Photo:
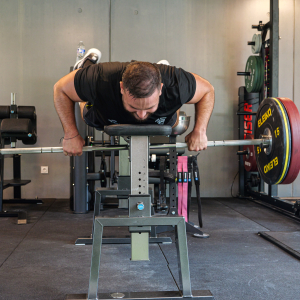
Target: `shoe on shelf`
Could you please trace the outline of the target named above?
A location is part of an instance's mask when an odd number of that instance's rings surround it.
[[[94,64],[99,63],[101,58],[101,54],[100,50],[99,50],[95,48],[92,48],[88,50],[88,51],[82,59],[78,60],[75,64],[73,69],[75,70],[81,68],[87,60],[88,60],[94,63]]]

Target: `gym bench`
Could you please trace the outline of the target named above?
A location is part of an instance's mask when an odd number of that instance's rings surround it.
[[[181,299],[183,298],[207,300],[213,300],[214,298],[209,290],[200,290],[192,291],[191,287],[188,254],[187,244],[186,225],[184,217],[173,214],[166,216],[161,215],[157,216],[151,216],[151,196],[149,195],[148,182],[149,136],[154,135],[162,135],[167,136],[171,134],[172,127],[164,125],[113,125],[105,127],[105,132],[112,136],[125,136],[129,138],[130,142],[130,167],[131,171],[130,182],[130,192],[128,201],[129,205],[129,213],[128,217],[109,217],[95,216],[94,223],[92,254],[88,294],[77,294],[67,295],[66,299],[70,300],[81,299],[85,299],[89,300],[122,298],[127,299]],[[98,294],[98,287],[101,251],[103,231],[104,227],[128,227],[131,234],[131,260],[149,260],[149,234],[152,226],[171,226],[175,231],[175,238],[179,271],[179,276],[178,291],[133,292],[125,293],[115,292]]]

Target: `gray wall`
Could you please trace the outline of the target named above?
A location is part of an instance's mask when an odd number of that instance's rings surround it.
[[[4,46],[3,54],[0,58],[1,72],[1,86],[0,93],[1,105],[9,105],[11,92],[17,92],[17,105],[35,105],[38,117],[38,146],[58,146],[63,132],[52,102],[54,83],[68,72],[70,66],[74,64],[78,41],[83,40],[87,49],[93,47],[99,48],[102,53],[102,61],[108,61],[111,53],[111,61],[146,60],[153,62],[163,59],[169,60],[171,64],[198,74],[208,80],[215,86],[216,102],[208,130],[208,140],[234,139],[238,138],[236,113],[238,100],[237,93],[238,87],[243,85],[243,78],[236,76],[236,72],[243,70],[248,56],[252,54],[247,42],[256,31],[250,28],[260,20],[266,23],[269,19],[269,0],[128,0],[48,1],[44,0],[2,1],[0,16],[1,40]],[[23,197],[54,197],[67,198],[69,194],[69,160],[61,154],[45,154],[41,155],[22,155],[22,178],[31,179],[32,183],[23,188]],[[299,0],[280,0],[280,86],[279,95],[296,99],[300,91],[297,85],[300,79],[295,66],[299,57],[299,39],[296,34],[300,28],[299,19]],[[208,197],[228,197],[233,179],[238,170],[236,148],[226,148],[207,149],[199,155],[202,195]],[[298,179],[294,184],[278,188],[281,196],[300,196]],[[11,161],[7,158],[5,173],[6,179],[12,176]],[[39,168],[43,165],[49,165],[49,175],[41,175]],[[183,108],[189,115],[194,116],[192,105],[187,105]],[[5,192],[5,197],[11,197],[12,190],[8,188]],[[110,3],[111,7],[111,46],[109,37],[110,27]],[[236,195],[238,185],[236,180],[233,191]],[[177,141],[184,141],[183,135]],[[296,104],[300,107],[299,99]],[[24,146],[19,142],[18,147]]]

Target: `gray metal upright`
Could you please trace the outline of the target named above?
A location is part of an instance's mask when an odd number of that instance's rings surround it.
[[[131,178],[131,194],[148,194],[148,161],[149,157],[148,152],[148,146],[149,136],[131,136],[130,146]]]
[[[73,182],[71,183],[73,186],[73,207],[74,213],[87,213],[89,208],[88,205],[88,193],[87,174],[88,168],[87,152],[83,152],[82,156],[76,156],[73,160]],[[79,103],[75,103],[75,112],[76,124],[80,135],[85,139],[87,134],[87,126],[81,118]]]
[[[279,0],[270,0],[270,76],[271,80],[270,84],[271,96],[274,97],[278,97],[278,88],[279,56]],[[268,185],[268,196],[278,196],[278,185]]]

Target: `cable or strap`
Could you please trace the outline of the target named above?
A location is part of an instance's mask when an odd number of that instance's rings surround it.
[[[182,197],[182,203],[181,207],[182,211],[182,216],[184,216],[186,222],[188,222],[188,215],[187,211],[188,201],[188,157],[186,156],[182,156],[182,167],[183,175],[182,192],[183,190]]]
[[[188,201],[187,212],[188,218],[189,220],[189,216],[191,205],[191,199],[192,183],[193,166],[193,161],[192,156],[189,156],[188,159]]]
[[[193,171],[194,179],[196,190],[197,197],[198,211],[198,217],[199,225],[202,229],[203,224],[202,219],[202,208],[200,194],[200,176],[197,161],[197,156],[192,156],[193,166]]]
[[[178,156],[177,170],[178,186],[178,206],[177,204],[178,210],[178,215],[182,215],[182,204],[183,190],[182,169],[182,156]]]

